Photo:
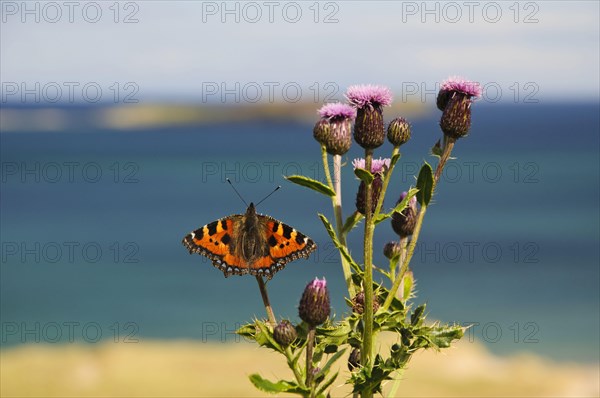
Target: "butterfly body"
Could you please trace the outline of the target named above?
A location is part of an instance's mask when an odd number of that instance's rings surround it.
[[[192,232],[183,238],[183,243],[190,253],[197,253],[208,257],[216,268],[220,269],[225,276],[250,274],[270,278],[289,262],[301,258],[306,258],[317,248],[313,240],[291,227],[271,217],[256,213],[255,206],[251,203],[245,214],[232,215],[212,222]]]

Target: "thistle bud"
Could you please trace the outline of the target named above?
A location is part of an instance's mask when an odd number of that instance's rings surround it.
[[[450,77],[441,84],[441,87],[436,100],[436,104],[439,110],[444,111],[449,102],[457,93],[467,97],[468,99],[477,98],[481,96],[482,91],[479,83],[463,79],[459,77]]]
[[[354,296],[351,301],[352,303],[352,308],[355,313],[361,315],[364,313],[365,295],[363,290]],[[373,302],[373,312],[375,312],[379,309],[380,305],[378,298],[374,295]]]
[[[313,131],[313,135],[315,139],[322,145],[326,145],[330,134],[331,127],[329,121],[325,119],[320,119],[315,125]]]
[[[408,206],[401,212],[394,212],[391,223],[394,231],[402,238],[404,238],[413,234],[416,225],[417,211],[417,203],[416,198],[414,195],[409,201]],[[398,200],[397,204],[401,202],[406,196],[408,192],[403,192]]]
[[[373,149],[382,145],[385,139],[385,131],[383,117],[383,107],[391,105],[392,99],[392,95],[388,87],[368,85],[350,86],[346,94],[349,103],[357,109],[356,119],[354,129],[354,137],[357,143],[362,147],[366,149]]]
[[[388,139],[392,145],[396,146],[400,146],[407,142],[411,136],[411,130],[410,125],[404,118],[400,117],[391,121],[388,126],[387,135]]]
[[[471,100],[464,96],[457,93],[453,98],[451,98],[445,108],[440,121],[440,127],[446,136],[456,139],[463,137],[467,135],[471,125]]]
[[[354,129],[354,138],[360,146],[366,149],[373,149],[379,147],[384,143],[385,137],[383,114],[382,110],[379,108],[362,108],[357,110],[357,116]]]
[[[377,205],[381,193],[382,185],[382,179],[380,174],[376,174],[373,181],[371,185],[372,189],[371,198],[371,214],[373,214]],[[358,212],[362,214],[366,214],[366,185],[364,181],[361,181],[357,194],[356,199],[356,208]]]
[[[402,245],[398,242],[391,241],[391,242],[386,243],[383,250],[384,256],[389,259],[392,259],[397,257],[401,255],[402,249]]]
[[[283,320],[273,329],[273,336],[276,342],[285,348],[295,341],[297,337],[297,333],[295,327],[287,320]]]
[[[327,104],[320,108],[318,112],[322,118],[315,126],[313,133],[316,140],[320,143],[325,146],[328,153],[334,155],[343,155],[350,149],[352,141],[351,135],[352,121],[356,115],[356,110],[349,105],[338,103]]]
[[[445,111],[444,110],[449,100],[452,96],[452,92],[445,89],[441,89],[438,93],[436,101],[437,108],[441,111]]]
[[[374,176],[374,179],[371,184],[372,188],[371,200],[371,211],[373,214],[381,193],[382,185],[382,179],[383,173],[390,167],[390,159],[385,159],[381,158],[379,159],[373,159],[371,165],[371,172]],[[357,211],[364,215],[366,212],[366,185],[364,181],[361,181],[356,198],[356,205]],[[365,159],[359,157],[352,162],[354,169],[360,168],[365,170]]]
[[[348,369],[351,371],[360,366],[360,349],[358,348],[354,348],[350,354],[349,358],[348,359]]]
[[[322,374],[320,374],[322,370],[322,369],[318,367],[314,367],[311,371],[313,380],[317,384],[321,383],[324,379],[324,375]]]
[[[312,326],[316,326],[325,322],[329,316],[331,312],[329,295],[325,279],[321,280],[315,278],[315,280],[310,282],[306,287],[301,298],[299,308],[299,315],[302,320]]]
[[[446,136],[456,139],[466,136],[470,128],[471,122],[471,104],[474,99],[481,96],[481,88],[479,83],[466,80],[456,77],[452,77],[443,82],[436,101],[438,108],[444,112],[440,121],[440,127]]]

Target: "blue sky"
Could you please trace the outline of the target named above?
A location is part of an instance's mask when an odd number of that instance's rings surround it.
[[[207,102],[239,102],[292,100],[300,96],[301,100],[340,98],[347,85],[358,83],[379,83],[391,86],[398,100],[432,100],[436,83],[448,76],[458,74],[481,82],[488,87],[488,101],[502,100],[508,102],[599,99],[599,1],[475,2],[376,2],[361,1],[339,2],[233,2],[153,1],[115,2],[76,2],[72,9],[58,2],[51,6],[44,2],[30,2],[23,8],[22,2],[1,1],[1,55],[0,61],[3,98],[19,98],[15,88],[51,85],[41,96],[53,97],[57,86],[61,87],[63,101],[67,96],[70,83],[77,91],[90,82],[103,90],[103,100],[118,92],[120,100],[129,94],[142,102],[160,100]],[[76,101],[83,95],[75,90],[74,97]]]

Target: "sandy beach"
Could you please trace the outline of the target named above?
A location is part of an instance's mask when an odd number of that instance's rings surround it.
[[[278,355],[244,342],[223,344],[185,341],[172,342],[156,341],[141,341],[137,343],[103,343],[96,345],[28,345],[3,350],[0,354],[1,366],[1,393],[2,397],[45,396],[49,397],[106,396],[253,397],[264,396],[251,385],[246,376],[257,372],[267,378],[291,378],[286,366]],[[555,362],[525,353],[508,357],[494,356],[478,343],[471,343],[465,340],[452,349],[440,353],[428,352],[416,355],[403,375],[397,396],[406,397],[587,397],[600,396],[598,365]],[[332,392],[332,396],[343,397],[349,394],[349,386],[343,384],[345,365]],[[392,387],[390,381],[386,386],[386,391]]]

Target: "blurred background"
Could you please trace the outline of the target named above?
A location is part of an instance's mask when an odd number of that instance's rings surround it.
[[[324,180],[313,128],[321,104],[341,100],[348,85],[372,83],[389,86],[396,96],[384,119],[404,116],[413,124],[411,141],[402,147],[402,157],[389,190],[388,207],[411,185],[423,161],[435,162],[428,152],[440,136],[435,98],[442,80],[456,74],[481,82],[485,95],[474,104],[471,134],[459,142],[428,214],[412,265],[418,284],[418,301],[428,304],[429,318],[473,326],[458,346],[442,354],[426,353],[414,359],[398,392],[403,396],[599,396],[599,123],[599,3],[590,1],[514,2],[392,2],[383,1],[245,2],[144,1],[88,2],[0,1],[1,303],[1,396],[257,396],[246,376],[257,371],[270,378],[289,376],[280,358],[270,356],[234,335],[235,328],[264,312],[254,277],[227,278],[201,256],[190,256],[180,242],[188,232],[225,215],[243,213],[246,208],[224,180],[230,178],[247,201],[258,201],[279,184],[284,187],[258,209],[312,236],[319,248],[310,259],[291,263],[268,284],[276,314],[297,320],[297,302],[306,283],[316,276],[328,278],[336,315],[347,313],[341,266],[316,213],[332,214],[328,200],[284,181],[283,175],[300,174]],[[344,169],[344,214],[352,213],[357,183],[349,166]],[[383,243],[395,238],[390,226],[377,229],[375,263],[383,263]],[[357,256],[361,240],[359,229],[349,238]],[[355,144],[344,160],[349,164],[361,152]],[[392,148],[386,143],[375,155],[387,157]],[[335,386],[336,397],[348,394],[347,386]]]

